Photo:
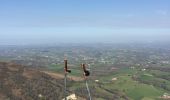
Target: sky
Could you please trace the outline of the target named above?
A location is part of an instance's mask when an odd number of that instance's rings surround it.
[[[0,0],[0,45],[8,45],[12,44],[16,45],[29,44],[44,44],[67,43],[106,43],[129,42],[140,42],[165,41],[169,41],[170,35],[170,0]]]

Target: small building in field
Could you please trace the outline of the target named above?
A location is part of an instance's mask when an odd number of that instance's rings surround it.
[[[100,81],[99,80],[95,80],[96,83]]]
[[[118,79],[116,78],[112,78],[112,81],[116,81]]]

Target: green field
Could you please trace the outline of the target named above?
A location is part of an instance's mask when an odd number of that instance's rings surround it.
[[[133,80],[132,77],[134,75],[138,76],[139,77],[143,80],[153,81],[153,79],[155,79],[154,83],[156,81],[162,83],[162,82],[166,82],[168,88],[170,85],[169,83],[170,81],[159,78],[152,75],[152,71],[148,72],[149,71],[141,71],[138,69],[131,69],[123,68],[125,69],[120,69],[119,71],[112,73],[107,76],[104,76],[99,79],[103,84],[103,87],[110,90],[114,91],[115,89],[120,91],[126,94],[130,99],[135,100],[159,100],[159,97],[163,95],[165,93],[170,93],[170,91],[168,91],[159,87],[155,86],[152,85],[154,84],[145,84],[138,81]],[[113,78],[115,77],[118,79],[115,81],[111,81],[112,77]],[[169,73],[159,72],[164,75],[165,73],[166,75]],[[158,72],[157,74],[159,74]]]
[[[89,81],[90,85],[90,86],[94,86],[98,94],[102,94],[109,97],[109,96],[111,97],[112,96],[112,92],[114,93],[115,89],[119,94],[128,96],[129,99],[134,100],[159,100],[159,97],[163,95],[165,93],[170,93],[170,91],[168,91],[154,84],[155,82],[155,81],[160,83],[165,82],[168,88],[170,87],[170,81],[163,79],[157,76],[164,75],[169,75],[169,73],[165,72],[152,70],[148,71],[142,71],[138,68],[134,69],[127,68],[123,68],[118,70],[107,74],[108,75],[97,77],[96,75],[96,79],[100,81],[97,84],[94,79]],[[63,66],[61,65],[50,65],[49,68],[50,69],[56,72],[62,72],[63,70]],[[73,85],[71,88],[71,90],[75,90],[79,88],[84,87],[85,89],[85,86],[83,82],[79,82],[81,83],[73,83]],[[77,69],[72,69],[72,73],[70,75],[76,76],[80,76],[82,73],[81,69],[79,68],[75,68]],[[133,79],[133,75],[141,79],[140,80],[148,82],[150,84],[143,83]],[[112,81],[112,78],[117,78],[117,80]],[[113,91],[111,92],[109,92],[105,90]],[[100,99],[102,100],[102,98],[98,98]]]

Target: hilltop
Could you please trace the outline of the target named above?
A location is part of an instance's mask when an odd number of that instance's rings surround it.
[[[44,72],[39,71],[35,69],[29,68],[23,66],[8,62],[9,63],[4,62],[0,62],[0,100],[12,99],[13,100],[40,100],[39,95],[42,95],[42,98],[52,100],[60,100],[64,97],[63,79],[64,78],[55,76],[55,78],[50,76],[49,74],[45,74]]]
[[[10,62],[0,62],[0,100],[43,100],[62,100],[64,97],[64,79],[63,81],[64,76],[61,74],[42,70],[28,67]],[[70,84],[67,84],[68,89],[67,90],[67,94],[68,96],[75,93],[76,94],[77,100],[83,100],[88,99],[88,95],[86,89],[85,84],[82,78],[81,77],[71,76],[69,74],[68,79],[68,83]],[[124,95],[117,93],[119,92],[106,90],[101,87],[90,82],[89,84],[90,86],[92,98],[95,100],[99,99],[104,100],[104,99],[111,100],[115,97],[115,100],[122,98],[122,100],[128,100],[128,98]]]

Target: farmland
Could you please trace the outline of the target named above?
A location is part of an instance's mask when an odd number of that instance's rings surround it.
[[[88,94],[87,92],[83,75],[83,71],[80,65],[81,63],[85,63],[87,68],[90,72],[90,76],[88,78],[88,82],[92,97],[95,100],[149,100],[156,100],[169,99],[167,98],[170,94],[170,51],[167,46],[163,47],[158,45],[150,45],[146,47],[146,45],[136,46],[135,44],[131,45],[105,45],[107,44],[99,45],[87,45],[83,45],[69,46],[68,45],[60,46],[48,46],[50,47],[42,46],[19,47],[15,46],[9,47],[4,47],[0,49],[0,61],[5,62],[17,64],[29,69],[38,70],[50,79],[46,79],[48,80],[61,79],[59,84],[63,84],[64,72],[64,56],[66,56],[68,60],[68,68],[71,69],[71,73],[68,73],[68,79],[71,81],[68,81],[68,94],[74,93],[81,98],[88,98]],[[47,100],[48,100],[48,95],[45,94],[47,92],[43,92]],[[48,89],[45,82],[43,87]],[[65,95],[61,93],[60,99]],[[35,98],[33,96],[27,98]],[[33,91],[36,93],[39,91]],[[58,84],[57,82],[53,84]],[[37,82],[39,82],[37,78]],[[63,89],[62,85],[61,87]]]

